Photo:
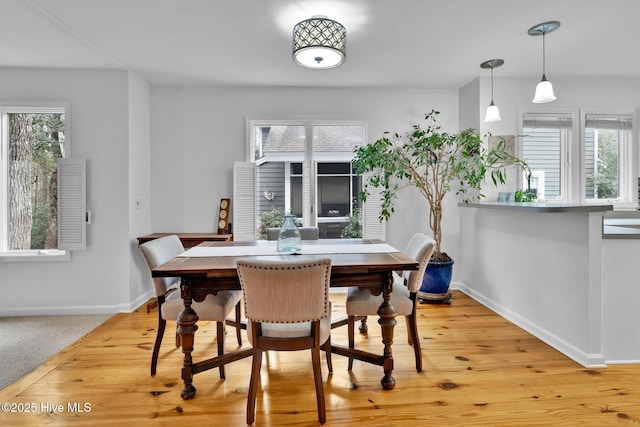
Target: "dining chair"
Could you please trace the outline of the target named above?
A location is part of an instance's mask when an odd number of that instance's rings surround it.
[[[235,309],[235,319],[232,323],[236,328],[236,336],[238,345],[242,345],[241,334],[241,308],[240,303],[242,296],[242,291],[222,291],[214,295],[208,295],[204,301],[200,302],[193,301],[192,306],[197,314],[199,320],[216,322],[217,330],[216,334],[218,355],[222,355],[224,351],[225,324],[227,316]],[[155,376],[158,357],[160,348],[166,325],[167,320],[177,320],[179,314],[184,307],[179,288],[180,278],[176,277],[151,277],[157,301],[158,313],[158,329],[152,355],[151,368],[151,376]],[[145,243],[139,246],[150,272],[154,268],[163,264],[183,252],[184,248],[179,238],[175,235],[169,235]],[[225,379],[224,364],[219,367],[220,379]],[[176,332],[176,347],[180,347],[179,336]]]
[[[394,280],[390,303],[395,307],[398,316],[405,316],[409,343],[414,349],[416,368],[418,372],[422,372],[422,360],[420,343],[418,335],[416,316],[417,296],[429,260],[435,249],[435,240],[421,233],[417,233],[412,236],[404,253],[417,261],[419,265],[419,270],[404,271],[400,274],[394,274]],[[362,324],[360,328],[361,333],[366,331],[366,315],[376,315],[383,300],[383,295],[373,296],[368,289],[349,288],[347,295],[346,304],[349,348],[355,348],[355,320],[361,320]],[[352,370],[353,358],[349,358],[348,365],[348,370]]]
[[[301,236],[301,240],[319,240],[319,228],[312,226],[307,226],[305,227],[298,227]],[[279,236],[280,228],[267,228],[267,240],[277,240]]]
[[[331,305],[329,299],[329,290],[331,263],[329,258],[306,259],[276,260],[242,259],[237,261],[237,268],[244,298],[245,315],[248,320],[247,329],[248,338],[253,347],[253,358],[247,405],[247,424],[252,425],[255,420],[257,389],[259,381],[263,352],[268,350],[283,351],[293,351],[310,349],[314,377],[319,423],[324,424],[326,420],[325,402],[320,362],[320,347],[325,350],[329,372],[332,372],[330,331],[331,327]]]

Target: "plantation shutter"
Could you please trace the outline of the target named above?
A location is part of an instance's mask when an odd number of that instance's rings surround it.
[[[363,238],[368,239],[378,239],[385,240],[386,222],[380,222],[379,217],[382,201],[382,189],[378,188],[369,187],[369,195],[366,202],[363,203],[362,211],[363,231]],[[363,182],[368,181],[369,175],[365,174],[363,177]]]
[[[86,250],[86,159],[80,158],[57,158],[58,226],[58,249],[69,250]]]
[[[233,180],[233,235],[234,241],[252,241],[256,239],[255,183],[256,181],[256,163],[235,161],[234,163]]]

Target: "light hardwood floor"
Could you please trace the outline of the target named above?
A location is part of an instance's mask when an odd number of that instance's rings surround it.
[[[396,389],[389,391],[381,390],[381,368],[356,361],[352,373],[346,371],[347,359],[333,355],[334,373],[330,377],[323,362],[328,426],[583,426],[628,425],[640,423],[640,365],[613,365],[604,369],[585,369],[463,294],[456,291],[451,305],[427,304],[419,306],[419,324],[425,372],[415,373],[412,349],[407,344],[405,322],[400,318],[396,329],[394,351]],[[118,314],[84,338],[47,361],[43,366],[0,392],[1,400],[22,413],[0,411],[0,425],[20,426],[55,425],[92,425],[244,426],[250,358],[226,366],[227,381],[220,381],[217,369],[197,374],[193,379],[198,392],[193,400],[185,401],[180,398],[182,383],[180,377],[181,351],[174,348],[173,327],[167,326],[156,377],[149,377],[149,366],[157,319],[155,311],[147,313],[144,306],[131,314]],[[263,361],[262,388],[258,395],[256,426],[318,426],[309,352],[271,353]],[[206,354],[215,354],[215,325],[202,322],[196,337],[196,361]],[[369,336],[356,336],[356,348],[381,349],[379,328],[375,318],[369,317]],[[346,326],[333,331],[332,341],[346,344]],[[343,295],[333,294],[335,315],[341,315]],[[235,335],[228,327],[227,349],[235,348]],[[25,413],[25,409],[35,409],[35,413]]]

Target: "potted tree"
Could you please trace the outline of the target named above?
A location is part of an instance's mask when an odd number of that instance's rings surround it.
[[[414,124],[408,132],[402,134],[385,132],[383,137],[371,143],[355,149],[353,164],[357,173],[367,175],[360,196],[364,202],[370,194],[371,187],[381,190],[382,200],[379,220],[388,220],[394,211],[394,205],[398,192],[406,187],[414,186],[429,203],[429,225],[436,243],[436,247],[426,272],[424,281],[419,293],[420,300],[435,300],[449,302],[451,296],[447,293],[451,277],[453,259],[442,249],[442,233],[443,199],[452,190],[466,202],[482,198],[481,187],[489,171],[494,185],[506,183],[507,167],[523,161],[514,157],[504,157],[500,146],[495,150],[486,149],[482,139],[472,128],[456,133],[446,133],[436,119],[440,112],[433,110],[425,115],[425,125]]]

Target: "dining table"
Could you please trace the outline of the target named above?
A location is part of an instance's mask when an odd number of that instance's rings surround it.
[[[286,261],[292,257],[302,258],[327,257],[331,259],[331,269],[330,288],[356,287],[369,290],[373,295],[384,295],[378,313],[384,349],[381,355],[332,343],[331,348],[332,353],[378,365],[383,367],[382,387],[387,390],[394,389],[392,345],[397,312],[390,301],[394,278],[393,271],[418,270],[418,263],[386,242],[375,239],[322,239],[311,241],[303,241],[299,251],[291,253],[278,252],[276,241],[213,241],[200,243],[152,270],[152,277],[180,277],[180,291],[184,306],[176,321],[184,356],[181,374],[184,385],[180,395],[184,399],[192,399],[197,391],[192,381],[195,374],[250,356],[252,349],[244,347],[212,358],[196,362],[192,359],[198,316],[192,305],[193,301],[202,302],[208,294],[215,294],[223,290],[241,290],[236,267],[236,260],[251,258],[278,260]]]

